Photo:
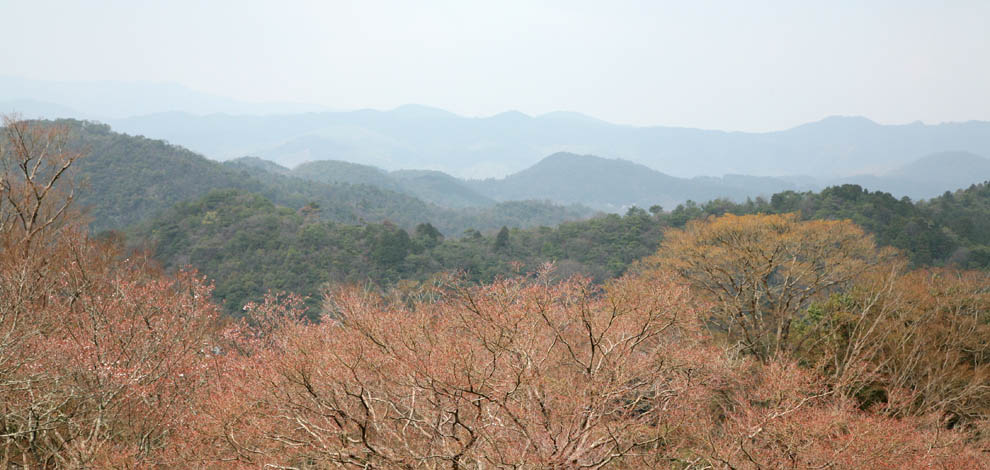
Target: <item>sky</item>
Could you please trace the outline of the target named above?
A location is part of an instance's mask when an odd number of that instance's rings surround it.
[[[784,129],[832,115],[862,115],[882,123],[990,120],[990,1],[886,1],[581,1],[351,1],[99,1],[0,0],[0,28],[7,38],[0,50],[0,74],[42,80],[100,80],[177,83],[195,90],[246,101],[312,103],[335,109],[390,109],[409,102],[433,106],[468,116],[486,116],[513,109],[534,115],[561,110],[576,111],[615,123],[748,131]]]

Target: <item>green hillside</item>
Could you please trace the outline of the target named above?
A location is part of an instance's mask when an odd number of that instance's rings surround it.
[[[166,142],[113,132],[107,125],[77,120],[59,120],[51,123],[69,127],[73,145],[87,156],[79,160],[74,177],[79,182],[78,203],[88,211],[94,231],[124,228],[155,215],[179,202],[199,198],[216,189],[236,189],[261,195],[276,204],[294,209],[310,206],[317,217],[326,220],[353,224],[388,221],[410,230],[422,222],[431,221],[445,234],[459,234],[468,229],[491,230],[505,225],[522,227],[555,224],[592,215],[589,209],[576,206],[565,207],[543,202],[505,203],[488,207],[448,209],[406,194],[367,184],[324,183],[297,178],[278,166],[260,159],[247,158],[221,164]]]
[[[399,170],[388,173],[390,177],[397,181],[403,191],[425,200],[433,202],[442,206],[455,208],[462,207],[489,206],[496,204],[494,200],[479,193],[468,186],[464,181],[451,176],[443,172],[427,170]]]
[[[387,172],[372,166],[333,160],[324,160],[304,163],[297,166],[291,170],[291,175],[307,180],[330,184],[338,183],[365,184],[395,191],[399,190],[400,186],[388,176]]]
[[[78,161],[75,177],[81,186],[78,191],[78,204],[87,209],[92,221],[92,227],[96,231],[126,227],[169,207],[180,201],[200,197],[214,188],[234,188],[252,191],[262,191],[260,182],[185,149],[162,141],[115,133],[106,125],[86,121],[60,120],[57,124],[71,128],[72,144],[84,152],[86,156]]]
[[[793,184],[774,178],[741,176],[737,175],[721,178],[710,177],[689,179],[674,177],[629,161],[566,153],[558,153],[547,157],[531,167],[501,179],[475,180],[468,183],[477,191],[496,200],[529,199],[544,199],[562,203],[582,203],[598,209],[613,211],[632,206],[647,207],[656,204],[672,206],[687,200],[709,200],[719,198],[739,200],[794,188]]]
[[[545,228],[466,231],[462,236],[444,238],[431,224],[422,224],[408,230],[390,223],[356,225],[321,221],[311,206],[300,210],[279,207],[260,196],[238,191],[216,191],[196,201],[181,203],[156,219],[150,220],[132,233],[132,240],[145,240],[156,247],[156,256],[170,267],[193,265],[217,282],[217,296],[225,301],[228,311],[235,314],[245,301],[258,300],[270,289],[294,291],[309,296],[311,304],[319,303],[319,290],[324,283],[355,282],[390,287],[402,281],[421,282],[442,271],[461,271],[473,282],[484,282],[519,272],[533,272],[546,262],[557,262],[559,275],[582,273],[599,282],[623,275],[633,262],[655,252],[667,227],[680,227],[690,220],[725,214],[799,213],[803,219],[850,219],[874,234],[879,244],[901,249],[915,266],[954,264],[974,268],[990,268],[990,226],[990,182],[918,204],[853,185],[831,187],[819,193],[783,192],[768,199],[739,204],[724,200],[681,205],[669,212],[632,209],[622,216],[611,214]],[[524,209],[511,207],[509,212],[518,213]]]
[[[451,208],[477,207],[494,205],[495,201],[476,192],[459,179],[438,171],[422,170],[401,170],[389,172],[373,166],[333,160],[321,160],[301,164],[286,173],[306,180],[332,184],[336,183],[363,184],[401,193],[444,207]],[[259,168],[278,173],[281,167],[274,163],[265,161],[266,165],[255,165]]]

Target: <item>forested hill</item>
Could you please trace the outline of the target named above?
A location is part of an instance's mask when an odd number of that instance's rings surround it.
[[[820,190],[826,187],[853,184],[914,199],[926,199],[990,179],[990,159],[966,152],[939,152],[919,159],[880,175],[861,175],[830,180],[810,177],[793,177],[783,178],[742,175],[726,175],[718,177],[677,178],[629,161],[568,153],[559,153],[546,157],[534,166],[500,179],[463,180],[439,171],[421,170],[399,170],[390,172],[377,167],[333,160],[323,160],[304,163],[292,169],[255,157],[243,157],[225,163],[325,183],[364,184],[409,195],[445,207],[483,207],[510,200],[547,200],[562,204],[582,204],[601,211],[622,213],[631,206],[648,207],[658,204],[664,207],[673,207],[689,200],[704,201],[725,198],[739,202],[788,190]]]
[[[464,181],[442,172],[430,170],[398,170],[389,173],[392,178],[399,181],[404,190],[425,200],[447,207],[487,206],[495,204],[495,200],[485,196],[473,189]]]
[[[493,206],[497,202],[472,190],[465,182],[439,171],[421,170],[401,170],[390,172],[372,166],[333,160],[322,160],[303,163],[290,170],[275,163],[255,157],[244,157],[224,163],[228,165],[245,165],[284,175],[289,175],[311,181],[330,184],[346,183],[351,184],[364,184],[409,195],[440,206],[452,208]],[[515,200],[538,199],[536,198],[515,198]]]
[[[722,177],[677,178],[629,161],[566,153],[558,153],[545,158],[532,167],[501,179],[469,180],[468,184],[480,193],[497,200],[530,199],[545,199],[563,203],[583,203],[599,209],[612,211],[632,206],[649,207],[655,204],[671,207],[688,200],[705,201],[720,198],[727,198],[740,201],[748,197],[767,196],[773,193],[796,188],[792,183],[776,178],[733,175]]]
[[[522,201],[510,201],[478,207],[445,208],[410,195],[367,184],[325,183],[283,174],[257,164],[243,164],[240,159],[222,165],[262,183],[262,190],[257,192],[277,204],[293,208],[311,207],[319,219],[352,224],[390,222],[410,230],[421,223],[429,222],[446,235],[459,235],[468,230],[493,230],[502,226],[519,227],[530,227],[544,225],[555,225],[564,221],[586,218],[594,214],[590,208],[574,204],[565,206],[545,201],[528,200]]]
[[[282,175],[290,175],[311,181],[333,184],[339,183],[364,184],[409,195],[445,207],[482,207],[494,205],[496,201],[547,200],[560,204],[582,204],[598,210],[621,213],[632,206],[647,207],[656,204],[672,207],[688,200],[708,200],[726,198],[738,201],[796,188],[794,184],[778,178],[735,175],[720,177],[677,178],[629,161],[566,153],[558,153],[545,158],[532,167],[501,179],[469,180],[460,179],[439,171],[423,170],[398,170],[390,172],[377,167],[335,160],[321,160],[304,163],[290,169],[256,157],[244,157],[225,162],[229,166],[245,166]]]
[[[915,266],[952,264],[969,268],[990,268],[990,182],[919,203],[850,185],[831,187],[819,193],[782,192],[769,198],[740,204],[725,200],[681,205],[668,212],[631,209],[623,216],[614,214],[547,227],[481,232],[473,230],[458,238],[444,238],[432,224],[421,224],[409,231],[389,223],[354,225],[321,221],[308,209],[280,208],[260,196],[238,191],[216,191],[198,200],[177,205],[162,216],[147,222],[130,234],[133,243],[147,242],[157,247],[156,256],[170,267],[193,265],[217,282],[216,293],[230,313],[236,313],[246,301],[260,300],[269,289],[291,291],[309,296],[312,304],[320,302],[320,288],[327,282],[373,283],[384,287],[422,282],[441,271],[462,271],[472,281],[482,282],[519,272],[534,272],[545,262],[557,262],[560,276],[580,272],[600,282],[623,274],[633,262],[656,251],[665,228],[682,226],[688,221],[713,215],[798,212],[803,219],[850,219],[874,234],[879,244],[901,249]]]
[[[320,219],[351,223],[390,221],[410,229],[423,222],[429,221],[446,234],[459,234],[468,229],[496,229],[504,225],[519,226],[551,225],[592,215],[590,209],[578,206],[564,207],[550,203],[531,201],[505,203],[482,208],[446,209],[409,195],[370,185],[309,181],[279,172],[277,168],[257,160],[225,165],[165,142],[113,132],[107,125],[75,120],[59,120],[54,123],[71,129],[71,144],[87,155],[78,161],[75,179],[79,182],[78,203],[89,211],[93,230],[121,229],[155,215],[181,201],[199,198],[216,189],[237,189],[261,195],[277,204],[295,209],[309,206]]]
[[[80,186],[77,192],[77,203],[88,210],[94,231],[124,228],[175,204],[180,201],[205,195],[212,188],[236,188],[251,191],[262,191],[264,187],[259,182],[187,150],[163,141],[129,136],[111,131],[109,126],[86,121],[60,120],[55,123],[71,128],[72,145],[84,153],[84,157],[77,161],[74,177]]]
[[[195,201],[184,202],[129,231],[132,245],[152,245],[156,257],[171,269],[192,265],[217,283],[215,293],[230,313],[236,313],[245,302],[260,300],[267,290],[293,291],[310,297],[310,303],[319,303],[319,291],[325,282],[349,282],[391,286],[403,280],[420,282],[441,271],[462,271],[473,281],[486,281],[515,272],[514,261],[524,272],[537,270],[546,261],[560,261],[564,273],[582,272],[602,281],[620,275],[631,262],[655,251],[662,226],[640,209],[623,218],[614,214],[580,222],[566,222],[554,228],[503,229],[504,235],[469,230],[462,237],[446,238],[429,222],[408,231],[391,223],[345,224],[319,220],[308,207],[300,210],[279,207],[259,195],[235,190],[216,190]]]

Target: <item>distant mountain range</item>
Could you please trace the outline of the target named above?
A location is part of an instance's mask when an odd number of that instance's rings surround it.
[[[857,184],[875,190],[887,192],[899,197],[907,196],[915,200],[932,198],[945,192],[968,187],[973,184],[990,180],[990,159],[968,152],[941,152],[929,155],[878,176],[872,175],[863,175],[839,179],[829,182],[833,184],[844,183]]]
[[[399,170],[390,172],[376,167],[340,161],[318,161],[301,164],[292,169],[255,157],[244,157],[226,162],[227,166],[250,167],[274,174],[290,176],[319,183],[366,185],[409,195],[440,206],[454,208],[493,206],[499,202],[526,200],[545,200],[560,204],[578,204],[608,212],[623,212],[632,206],[647,208],[657,204],[671,208],[688,200],[703,201],[724,198],[740,201],[750,197],[765,196],[788,189],[798,189],[795,185],[783,179],[737,175],[722,177],[701,177],[689,179],[673,177],[627,161],[564,153],[558,153],[545,158],[532,167],[501,179],[472,180],[460,179],[436,170]]]
[[[17,110],[29,117],[71,117],[108,122],[117,131],[164,140],[220,161],[254,155],[290,168],[309,161],[336,160],[376,166],[387,170],[430,169],[465,178],[502,177],[525,170],[549,155],[561,152],[623,159],[677,177],[744,175],[784,177],[789,181],[820,186],[839,179],[891,172],[923,156],[943,152],[965,152],[990,157],[990,122],[976,121],[928,125],[918,122],[902,125],[881,125],[863,117],[837,116],[775,132],[753,133],[666,127],[639,127],[613,124],[574,112],[555,112],[533,117],[513,110],[485,118],[465,117],[427,106],[407,105],[391,110],[329,111],[319,106],[287,103],[248,103],[190,90],[174,84],[111,82],[47,82],[0,76],[0,113]]]
[[[647,208],[657,204],[669,209],[688,200],[702,202],[720,198],[740,201],[790,190],[820,190],[826,186],[850,183],[914,199],[929,198],[990,179],[990,159],[963,152],[946,152],[927,156],[879,176],[869,175],[828,180],[796,179],[734,175],[715,177],[677,178],[629,161],[566,153],[552,154],[527,169],[500,179],[471,180],[459,179],[438,171],[404,170],[390,172],[376,167],[340,161],[318,161],[305,163],[291,169],[254,157],[232,160],[231,164],[250,165],[271,172],[323,183],[363,184],[407,194],[446,207],[488,206],[500,201],[525,200],[546,200],[561,204],[579,204],[609,212],[622,212],[632,206]]]
[[[370,110],[266,116],[196,115],[185,113],[166,113],[110,121],[117,130],[164,139],[221,160],[252,154],[291,167],[308,161],[339,160],[377,166],[389,170],[416,168],[440,170],[461,177],[480,178],[504,176],[526,169],[547,155],[562,152],[620,158],[671,175],[683,177],[735,174],[774,176],[812,175],[821,180],[890,171],[924,155],[947,151],[963,151],[990,156],[990,121],[941,124],[881,125],[861,117],[833,117],[784,131],[764,133],[727,132],[679,128],[618,126],[578,115],[555,113],[534,118],[514,111],[485,118],[467,118],[422,106],[404,106],[391,111]]]
[[[688,199],[702,201],[722,196],[736,200],[787,190],[817,190],[832,184],[851,183],[916,199],[930,197],[990,178],[986,156],[990,156],[990,122],[882,125],[861,117],[832,117],[778,132],[748,133],[665,127],[640,127],[616,125],[574,112],[556,112],[534,117],[513,110],[485,118],[469,118],[427,106],[407,105],[388,111],[365,110],[338,112],[300,104],[247,103],[190,90],[174,84],[110,82],[46,82],[0,76],[0,113],[18,110],[28,118],[67,116],[110,123],[115,131],[162,140],[217,160],[232,160],[253,154],[265,168],[253,167],[250,160],[238,160],[245,169],[318,183],[363,184],[452,208],[489,207],[502,200],[535,199],[587,204],[600,210],[621,211],[623,207],[659,204],[668,207]]]
[[[736,175],[717,177],[677,178],[629,161],[566,153],[558,153],[545,158],[532,167],[501,179],[474,180],[466,182],[481,193],[496,200],[531,199],[544,199],[562,203],[581,203],[597,209],[615,212],[633,206],[648,208],[656,204],[670,208],[687,200],[706,201],[718,198],[726,198],[738,201],[751,197],[768,196],[776,192],[798,188],[793,184],[782,179]]]
[[[365,111],[284,116],[280,118],[217,116],[196,117],[184,114],[157,115],[114,122],[116,127],[126,132],[160,137],[222,159],[251,153],[290,167],[308,161],[334,159],[373,165],[388,169],[415,168],[439,169],[455,175],[473,177],[510,174],[526,168],[545,156],[560,151],[622,158],[675,176],[742,174],[783,176],[808,174],[825,181],[844,176],[881,173],[898,167],[920,156],[950,149],[964,149],[977,154],[990,155],[990,123],[980,122],[938,125],[882,126],[860,118],[833,118],[787,131],[764,134],[727,133],[686,129],[622,127],[591,120],[562,119],[558,116],[532,118],[516,113],[476,119],[430,114],[409,106],[390,112]]]

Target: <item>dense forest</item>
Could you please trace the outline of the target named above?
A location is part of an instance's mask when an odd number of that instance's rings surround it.
[[[648,211],[634,207],[621,216],[613,214],[547,227],[482,231],[471,229],[457,237],[445,237],[429,222],[422,222],[410,231],[391,223],[354,225],[325,221],[319,217],[320,207],[313,205],[296,210],[277,206],[260,195],[233,190],[215,191],[195,201],[184,202],[128,232],[132,244],[149,243],[156,257],[172,269],[191,265],[216,281],[216,297],[225,303],[228,312],[237,313],[247,301],[259,301],[270,289],[301,293],[314,306],[320,302],[320,290],[325,283],[353,282],[373,284],[383,288],[427,282],[439,273],[457,271],[473,282],[488,282],[522,272],[533,272],[547,262],[556,262],[558,273],[565,275],[580,273],[600,283],[623,275],[632,263],[656,251],[665,229],[684,226],[688,221],[726,214],[798,213],[802,219],[851,220],[874,235],[879,244],[902,250],[914,266],[953,266],[987,269],[990,265],[990,186],[986,183],[917,203],[850,185],[828,188],[820,192],[786,192],[744,203],[716,200],[702,204],[688,203],[667,211],[655,205]]]
[[[320,205],[320,218],[345,223],[381,222],[387,220],[409,229],[424,221],[430,221],[445,234],[459,234],[469,228],[484,230],[497,229],[502,226],[527,226],[550,225],[591,215],[591,210],[577,205],[563,206],[541,201],[508,202],[477,207],[445,208],[410,195],[367,184],[355,184],[303,179],[243,159],[222,164],[166,142],[116,133],[106,125],[76,120],[44,121],[46,126],[67,127],[71,133],[66,145],[87,155],[74,169],[78,187],[78,204],[88,210],[94,230],[120,229],[157,214],[178,202],[198,198],[215,189],[238,189],[262,195],[277,204],[296,209],[309,205]]]
[[[543,267],[479,283],[460,275],[440,275],[430,283],[387,290],[337,279],[320,290],[321,303],[308,305],[296,295],[272,293],[242,307],[238,319],[222,313],[208,280],[194,272],[161,270],[147,255],[127,250],[112,233],[93,238],[85,216],[77,211],[67,170],[81,159],[60,129],[7,120],[0,151],[0,404],[0,467],[19,469],[150,468],[217,469],[676,469],[988,469],[990,444],[990,273],[921,264],[976,260],[985,249],[985,216],[955,227],[952,214],[973,216],[986,207],[986,183],[918,205],[852,186],[737,205],[719,202],[599,218],[551,229],[501,230],[489,237],[475,232],[448,242],[425,222],[410,233],[389,224],[343,226],[319,220],[316,207],[282,208],[261,196],[235,190],[212,192],[197,201],[181,203],[169,213],[177,223],[159,234],[166,249],[202,251],[203,260],[228,261],[209,252],[228,237],[250,257],[275,253],[303,263],[307,243],[328,241],[324,254],[332,262],[348,249],[387,270],[418,269],[406,263],[415,254],[472,250],[507,261],[537,245],[603,270],[604,282]],[[552,243],[583,223],[600,246]],[[913,223],[943,235],[945,242],[913,232],[923,243],[894,236]],[[873,227],[861,227],[840,213],[869,218]],[[638,249],[647,255],[628,267]]]
[[[643,211],[633,211],[625,217],[610,215],[589,220],[527,230],[507,228],[488,234],[471,229],[459,237],[446,238],[428,221],[408,231],[392,223],[354,225],[323,221],[318,217],[319,207],[309,206],[296,210],[279,207],[259,195],[232,190],[215,191],[195,201],[183,203],[127,233],[133,245],[149,243],[155,254],[168,267],[193,266],[216,281],[217,298],[227,301],[228,312],[236,312],[248,300],[258,301],[269,289],[297,292],[318,303],[320,289],[325,282],[362,282],[387,287],[404,280],[423,282],[442,271],[463,271],[472,281],[489,281],[498,276],[533,269],[548,261],[555,261],[567,272],[590,274],[601,281],[621,274],[632,261],[653,252],[660,237],[660,225]]]

